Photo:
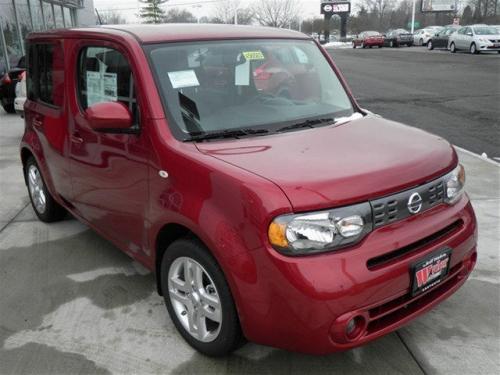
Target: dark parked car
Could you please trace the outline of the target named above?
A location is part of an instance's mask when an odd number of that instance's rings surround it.
[[[363,31],[353,39],[352,43],[353,49],[359,46],[362,48],[376,46],[380,49],[384,43],[384,39],[383,35],[376,31]]]
[[[174,325],[189,344],[206,355],[221,356],[239,347],[243,339],[292,351],[322,354],[358,347],[397,329],[439,304],[464,284],[476,262],[477,227],[474,212],[464,188],[465,174],[452,145],[438,136],[373,115],[360,108],[330,56],[307,35],[284,29],[229,25],[165,24],[55,30],[50,33],[32,33],[27,37],[28,63],[25,129],[20,148],[25,180],[35,213],[44,223],[62,219],[67,210],[156,274],[157,290],[162,294]]]
[[[391,47],[398,47],[402,45],[411,46],[413,45],[413,34],[404,29],[398,29],[394,30],[391,30],[386,33],[384,41],[384,45]]]
[[[431,50],[439,48],[440,49],[448,49],[448,42],[450,35],[461,27],[457,25],[450,25],[434,34],[429,40],[427,44],[427,49]]]
[[[14,102],[16,96],[15,91],[16,86],[18,82],[21,78],[22,74],[26,70],[25,63],[25,58],[23,55],[18,62],[16,67],[12,68],[7,72],[2,75],[0,79],[0,102],[5,111],[9,113],[15,113]]]

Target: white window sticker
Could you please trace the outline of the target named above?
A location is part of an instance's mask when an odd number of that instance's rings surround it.
[[[246,59],[245,63],[236,66],[235,69],[235,85],[238,86],[249,86],[250,84],[250,61]]]
[[[199,82],[197,78],[196,74],[194,70],[184,70],[182,71],[178,71],[168,72],[168,76],[172,85],[174,89],[180,88],[193,87],[199,86]]]
[[[117,90],[117,74],[115,73],[103,73],[103,91],[104,95],[108,102],[109,101],[117,101],[118,97]]]
[[[87,107],[97,103],[109,101],[117,101],[118,97],[117,92],[117,73],[104,73],[92,71],[86,71],[87,91]]]

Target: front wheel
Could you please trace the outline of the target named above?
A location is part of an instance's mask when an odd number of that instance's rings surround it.
[[[476,45],[474,44],[476,43],[472,43],[469,50],[470,54],[477,54],[480,52],[477,49]]]
[[[356,49],[356,45],[353,41],[352,43],[352,48],[355,49]]]
[[[173,242],[166,251],[161,264],[161,284],[166,306],[172,321],[183,338],[194,348],[205,355],[214,356],[221,356],[226,355],[239,347],[244,342],[235,305],[230,290],[223,273],[216,261],[202,243],[196,239],[186,238]]]
[[[15,112],[15,108],[13,103],[9,103],[9,105],[7,102],[2,100],[2,106],[5,111],[10,114],[16,113]]]
[[[429,40],[427,44],[427,49],[429,50],[433,50],[434,47],[432,43],[432,40]]]
[[[33,157],[31,157],[26,161],[25,172],[25,177],[32,206],[38,218],[44,222],[53,222],[63,219],[66,213],[65,209],[55,201],[48,190],[38,165]]]
[[[454,43],[451,43],[450,48],[450,52],[452,53],[456,53],[456,48]]]
[[[395,46],[393,41],[391,40],[389,44],[389,47],[394,48],[394,46]]]
[[[361,48],[364,49],[365,47],[365,45],[363,41],[361,44]]]

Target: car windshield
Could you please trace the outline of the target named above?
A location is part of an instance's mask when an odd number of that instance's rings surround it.
[[[367,31],[366,33],[365,31],[365,36],[379,36],[380,34],[379,32],[373,31]]]
[[[474,33],[477,35],[491,35],[498,34],[497,28],[491,27],[481,26],[483,27],[473,27]]]
[[[407,30],[403,29],[399,29],[395,30],[395,33],[400,34],[408,34],[409,32]]]
[[[331,66],[313,41],[303,40],[239,40],[235,41],[218,41],[156,44],[144,46],[149,55],[172,129],[175,135],[183,140],[198,139],[203,135],[224,134],[228,135],[261,134],[286,128],[293,129],[331,123],[337,118],[351,116],[354,110],[349,97]]]

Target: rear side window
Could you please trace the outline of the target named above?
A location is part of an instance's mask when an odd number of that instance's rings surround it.
[[[52,44],[50,43],[43,43],[39,44],[33,44],[28,47],[28,64],[27,87],[29,99],[53,106],[59,107],[63,104],[64,90],[64,59],[62,47],[59,43]]]
[[[134,120],[134,124],[138,124],[137,111],[136,93],[132,71],[127,59],[121,53],[114,49],[103,47],[86,47],[80,53],[78,73],[79,97],[80,104],[83,110],[95,104],[103,102],[116,101],[124,103],[129,109],[132,114]]]

